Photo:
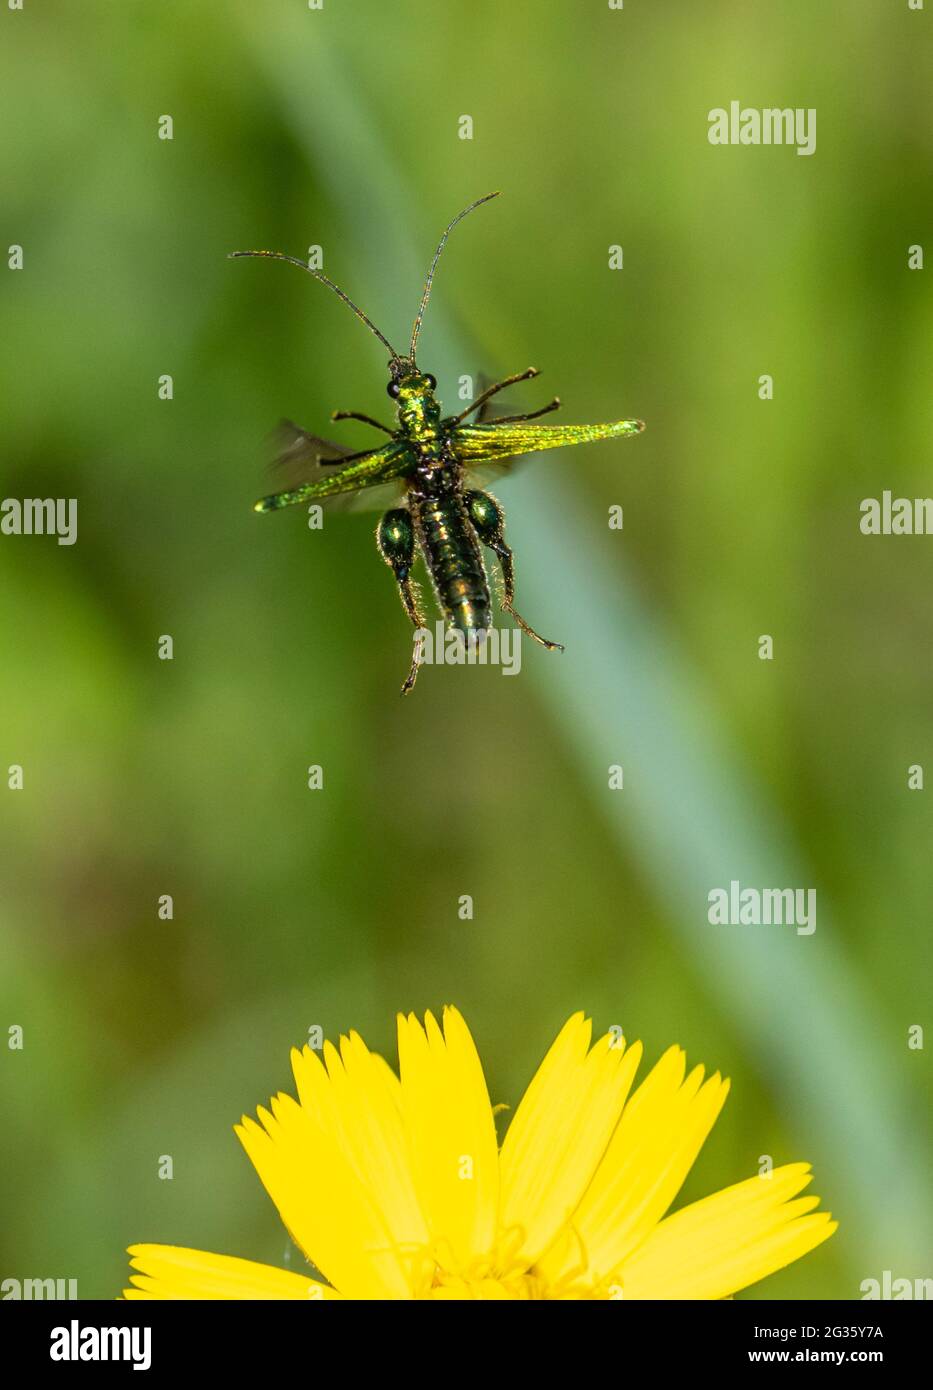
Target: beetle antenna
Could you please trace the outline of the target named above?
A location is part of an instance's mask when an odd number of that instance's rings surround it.
[[[424,288],[418,313],[413,327],[409,357],[414,364],[415,360],[417,342],[424,314],[428,301],[436,268],[441,254],[451,231],[466,215],[484,203],[498,196],[500,192],[496,191],[479,198],[455,216],[444,232],[435,252]]]
[[[399,360],[399,355],[385,336],[365,313],[332,281],[325,275],[298,258],[278,252],[250,250],[229,253],[228,258],[254,257],[272,259],[288,262],[305,271],[324,284],[335,293],[388,349],[394,360]]]

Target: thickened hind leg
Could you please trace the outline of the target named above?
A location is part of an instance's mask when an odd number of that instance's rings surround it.
[[[499,559],[503,582],[502,608],[512,616],[520,628],[531,637],[549,650],[564,650],[563,645],[544,638],[533,629],[514,608],[514,566],[513,553],[504,538],[504,515],[498,502],[489,494],[479,491],[472,491],[465,494],[465,500],[470,520],[481,541],[493,551]]]
[[[384,515],[378,526],[376,534],[378,547],[383,558],[392,570],[398,586],[403,605],[415,629],[423,629],[424,621],[418,606],[417,592],[411,579],[411,571],[414,555],[414,530],[410,512],[403,508],[391,510]],[[408,693],[413,687],[417,678],[419,662],[419,653],[416,644],[409,673],[401,689],[403,695]]]

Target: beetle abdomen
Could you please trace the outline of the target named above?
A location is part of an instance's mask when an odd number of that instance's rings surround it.
[[[491,605],[488,585],[479,544],[459,492],[453,490],[439,497],[422,496],[412,500],[420,544],[433,582],[438,601],[450,625],[464,632],[487,629],[491,624]]]

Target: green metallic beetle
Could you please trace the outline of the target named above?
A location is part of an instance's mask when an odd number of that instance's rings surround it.
[[[459,415],[442,417],[434,376],[419,369],[416,359],[417,342],[438,261],[451,230],[467,214],[499,194],[493,192],[473,202],[449,223],[435,251],[414,324],[408,355],[402,357],[364,312],[327,276],[298,259],[276,251],[239,251],[231,257],[261,257],[286,261],[308,272],[335,292],[390,351],[388,394],[397,404],[397,427],[393,429],[357,411],[337,411],[331,418],[360,420],[389,435],[388,444],[356,454],[284,422],[281,461],[305,466],[308,479],[295,488],[262,498],[254,507],[260,513],[392,484],[405,503],[385,513],[377,529],[378,549],[393,572],[406,611],[417,632],[425,626],[412,573],[416,547],[421,551],[447,626],[475,639],[492,626],[491,600],[481,545],[487,546],[499,559],[503,588],[501,606],[527,634],[549,650],[563,650],[562,645],[540,636],[514,609],[514,566],[512,552],[504,538],[504,513],[490,493],[467,487],[467,472],[478,464],[500,465],[523,454],[610,437],[634,435],[644,429],[644,422],[631,419],[596,425],[543,426],[527,423],[560,407],[557,397],[535,412],[464,423],[469,415],[482,409],[503,388],[539,375],[533,367],[487,387]],[[401,690],[404,695],[414,687],[419,661],[417,641],[411,668]]]

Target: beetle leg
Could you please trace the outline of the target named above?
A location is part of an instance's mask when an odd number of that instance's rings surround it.
[[[523,372],[514,374],[490,386],[481,392],[472,403],[446,423],[453,424],[461,423],[471,412],[479,409],[493,396],[506,387],[522,381],[529,380],[540,374],[540,369],[530,368]]]
[[[349,419],[360,421],[382,431],[390,436],[394,436],[394,431],[372,417],[366,414],[354,411],[333,411],[331,418],[334,421]]]
[[[521,629],[548,650],[564,650],[563,644],[546,639],[536,632],[522,617],[514,607],[514,565],[513,552],[504,539],[504,514],[498,502],[489,494],[479,491],[470,491],[465,494],[465,500],[470,520],[480,539],[499,559],[502,575],[504,591],[501,604],[503,610],[510,614]]]
[[[554,397],[548,404],[532,412],[508,416],[496,417],[492,422],[495,426],[506,424],[529,421],[559,409],[561,403],[559,397]]]
[[[405,507],[389,510],[380,520],[376,534],[377,542],[381,555],[393,572],[404,607],[415,629],[420,631],[424,626],[424,619],[419,609],[417,591],[411,579],[411,571],[414,555],[414,530],[410,512]],[[410,671],[401,689],[403,695],[409,693],[416,681],[419,667],[419,651],[416,639]]]

